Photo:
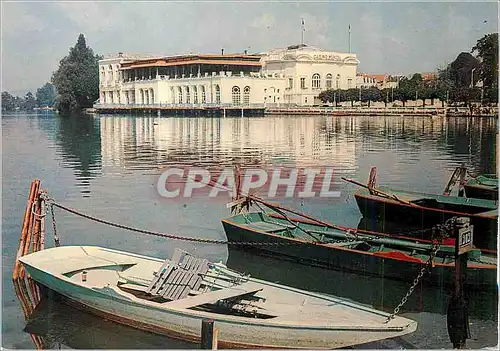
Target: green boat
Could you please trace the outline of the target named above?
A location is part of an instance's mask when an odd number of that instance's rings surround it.
[[[469,180],[464,184],[464,188],[466,196],[470,198],[476,198],[492,200],[498,200],[498,178],[496,174],[483,174],[485,175],[480,175]]]
[[[247,250],[255,250],[285,259],[295,260],[305,264],[358,273],[412,282],[416,275],[427,262],[432,248],[432,241],[400,237],[396,238],[389,235],[339,226],[326,226],[304,219],[284,217],[280,214],[257,212],[239,214],[222,221],[228,240],[240,243],[235,247]],[[466,274],[466,285],[497,287],[497,260],[496,251],[475,249],[467,253],[469,259]],[[424,281],[434,285],[452,284],[454,277],[455,253],[454,238],[439,247],[430,273],[424,276]],[[262,243],[255,246],[255,242]]]

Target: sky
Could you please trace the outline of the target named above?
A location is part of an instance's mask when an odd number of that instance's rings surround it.
[[[2,90],[21,95],[29,90],[34,91],[48,81],[62,59],[76,42],[78,35],[83,33],[94,52],[109,57],[121,52],[133,54],[169,55],[193,53],[220,53],[222,47],[226,52],[260,52],[301,43],[301,18],[305,22],[304,43],[330,51],[348,52],[348,29],[351,24],[351,48],[360,61],[358,72],[371,73],[408,74],[416,72],[431,72],[453,61],[460,52],[470,52],[477,40],[486,34],[498,31],[498,2],[428,2],[368,2],[356,1],[344,2],[280,1],[172,1],[166,2],[138,1],[100,1],[60,1],[44,2],[2,1],[2,51]]]

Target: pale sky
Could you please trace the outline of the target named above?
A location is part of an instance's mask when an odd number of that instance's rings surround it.
[[[83,33],[95,52],[106,56],[120,52],[165,55],[192,53],[219,53],[222,47],[226,52],[259,52],[301,43],[301,17],[305,22],[304,43],[332,51],[348,52],[348,25],[352,27],[351,41],[352,49],[360,61],[358,72],[375,73],[400,73],[429,72],[450,62],[462,51],[470,51],[478,39],[486,34],[498,31],[498,6],[496,2],[367,2],[355,1],[345,2],[277,1],[269,2],[214,1],[127,2],[123,1],[107,2],[54,2],[10,2],[2,1],[2,89],[18,95],[30,90],[34,91],[49,80],[59,61],[76,42],[79,33]]]

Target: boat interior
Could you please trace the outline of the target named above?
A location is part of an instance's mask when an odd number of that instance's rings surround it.
[[[138,264],[119,264],[100,266],[92,268],[73,270],[63,275],[73,280],[86,282],[98,290],[104,289],[109,294],[120,293],[131,294],[136,298],[168,306],[212,313],[261,319],[276,318],[276,314],[266,313],[261,304],[266,300],[256,294],[264,288],[248,281],[249,277],[229,269],[223,265],[210,263],[205,259],[197,258],[182,250],[176,249],[172,258],[165,260],[159,270],[157,262],[142,262]],[[153,272],[151,279],[144,279],[144,271]],[[110,286],[116,286],[119,290],[113,290]]]
[[[430,243],[424,243],[411,240],[377,236],[373,235],[357,233],[351,233],[338,229],[330,228],[325,226],[296,222],[291,222],[286,219],[281,218],[271,217],[261,212],[254,212],[246,214],[241,214],[232,218],[242,227],[288,238],[302,240],[309,242],[321,242],[332,246],[345,248],[370,253],[380,253],[397,251],[408,256],[425,261],[429,258],[429,253],[432,246]],[[435,262],[446,264],[454,262],[454,246],[447,246],[443,245],[439,249],[436,255]],[[469,260],[491,264],[496,263],[496,254],[484,255],[480,249],[474,249],[468,253]]]

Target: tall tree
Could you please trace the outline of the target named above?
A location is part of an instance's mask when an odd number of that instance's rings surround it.
[[[37,105],[41,107],[53,107],[55,103],[56,97],[55,86],[47,82],[46,84],[36,90],[36,97]]]
[[[69,54],[60,61],[60,65],[57,71],[52,75],[52,82],[57,90],[58,94],[56,105],[59,111],[64,111],[74,110],[82,108],[91,107],[99,95],[99,89],[98,62],[102,57],[94,54],[93,50],[87,46],[84,35],[80,34],[77,42],[75,46],[71,48]]]
[[[465,52],[461,52],[457,57],[448,67],[449,78],[453,81],[454,84],[457,89],[466,88],[470,87],[472,82],[475,86],[475,84],[479,79],[479,72],[480,62],[473,56],[469,53]]]
[[[25,110],[30,111],[34,109],[37,106],[35,97],[33,95],[31,92],[28,92],[25,96],[22,108]]]
[[[15,109],[15,98],[9,93],[5,91],[3,92],[2,93],[2,98],[1,102],[2,104],[2,111],[11,111]]]
[[[480,61],[480,78],[482,79],[484,88],[498,89],[498,52],[499,48],[498,43],[498,33],[494,33],[492,34],[488,34],[478,40],[476,44],[472,49],[472,53],[478,52],[476,53]]]

